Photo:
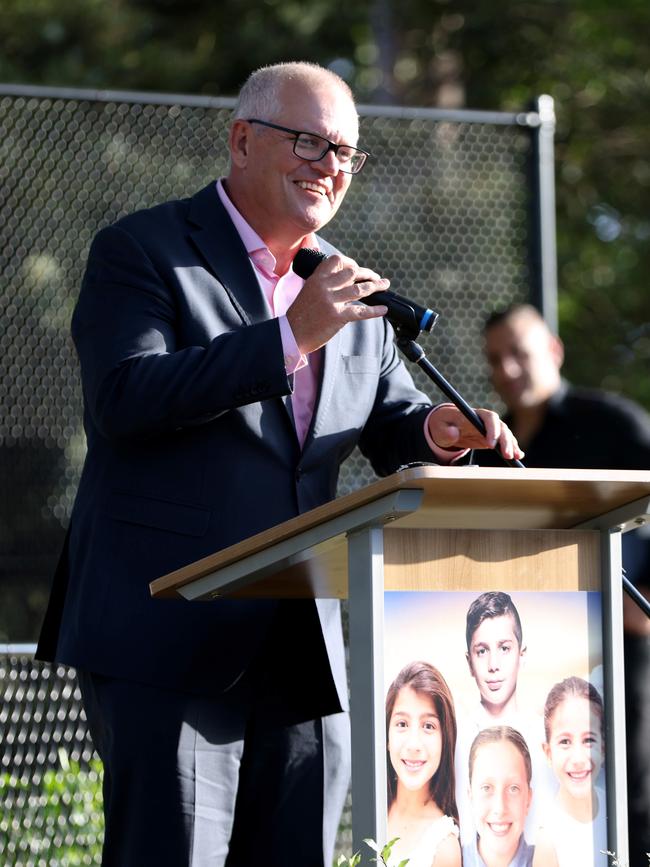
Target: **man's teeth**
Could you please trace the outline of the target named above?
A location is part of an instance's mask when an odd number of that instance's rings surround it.
[[[316,184],[303,181],[298,181],[297,184],[300,188],[313,191],[318,193],[322,195],[326,195],[326,192],[323,188]]]

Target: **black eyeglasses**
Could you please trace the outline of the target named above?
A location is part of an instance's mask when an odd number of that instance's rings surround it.
[[[296,156],[307,161],[318,161],[325,157],[330,150],[334,152],[339,162],[340,170],[347,173],[355,174],[360,172],[370,154],[364,150],[342,144],[336,144],[318,135],[312,133],[290,129],[273,123],[255,119],[247,119],[248,123],[261,125],[290,134],[294,137],[293,151]]]

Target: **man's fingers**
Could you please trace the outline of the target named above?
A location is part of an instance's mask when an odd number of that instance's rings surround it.
[[[325,282],[328,287],[333,290],[350,290],[351,294],[347,300],[353,300],[355,293],[359,297],[377,291],[385,290],[389,285],[389,281],[381,277],[378,273],[371,269],[359,266],[354,260],[338,255],[334,255],[324,260],[313,273]]]
[[[484,424],[486,429],[485,440],[488,448],[493,448],[498,444],[500,450],[503,456],[507,459],[521,459],[524,455],[524,451],[520,448],[515,436],[509,428],[497,414],[488,410],[481,409],[476,411]]]
[[[521,459],[524,455],[524,451],[520,448],[515,436],[503,420],[495,413],[488,410],[481,409],[476,411],[484,423],[486,430],[485,439],[489,448],[493,448],[498,444],[500,450],[503,456],[507,459]]]
[[[318,299],[319,303],[331,304],[343,322],[359,319],[377,318],[386,314],[386,307],[376,306],[371,310],[365,305],[357,305],[353,302],[361,302],[366,296],[389,289],[390,281],[370,269],[359,267],[354,261],[341,256],[332,256],[323,261],[306,283],[302,291],[308,296]]]
[[[373,280],[359,281],[347,285],[336,291],[336,301],[339,303],[347,303],[357,301],[361,301],[367,296],[380,291],[385,291],[389,288],[390,282],[386,279],[378,278]]]
[[[363,320],[382,317],[387,313],[388,309],[385,305],[366,305],[362,303],[349,303],[343,306],[341,313],[342,318],[346,321]]]
[[[497,414],[489,410],[481,409],[475,410],[485,427],[485,436],[481,434],[459,410],[451,405],[443,405],[431,416],[430,431],[433,441],[441,447],[478,448],[493,448],[498,443],[501,452],[506,459],[521,459],[524,455],[513,433]]]
[[[481,419],[485,427],[485,440],[489,448],[494,447],[501,436],[502,428],[502,423],[498,415],[492,411],[484,409],[478,409],[477,414]]]

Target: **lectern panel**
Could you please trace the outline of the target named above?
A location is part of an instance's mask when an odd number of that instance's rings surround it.
[[[492,589],[535,590],[601,590],[600,553],[600,538],[597,531],[570,531],[566,530],[522,531],[441,530],[437,529],[405,530],[387,527],[384,533],[384,559],[385,589],[390,590],[488,590]]]

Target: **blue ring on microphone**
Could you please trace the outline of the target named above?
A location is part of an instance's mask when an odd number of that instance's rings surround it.
[[[426,330],[427,325],[430,320],[434,315],[434,313],[431,309],[427,309],[421,320],[420,325],[420,330]]]

